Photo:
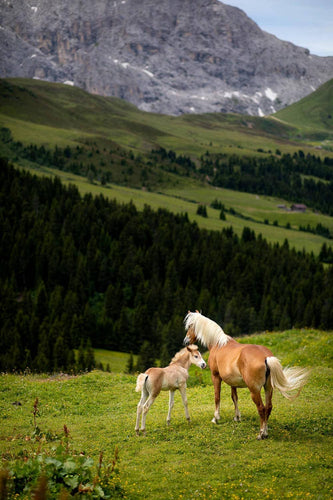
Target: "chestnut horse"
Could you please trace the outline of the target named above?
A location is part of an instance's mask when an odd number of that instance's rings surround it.
[[[308,372],[304,369],[296,367],[283,369],[280,362],[269,349],[261,345],[241,344],[226,334],[218,324],[196,311],[188,313],[184,320],[187,335],[184,340],[184,344],[191,344],[195,341],[199,341],[210,350],[208,362],[215,391],[215,411],[212,423],[218,423],[220,416],[220,393],[222,380],[231,386],[231,395],[235,409],[234,421],[240,421],[241,415],[238,408],[237,388],[248,387],[253,401],[256,405],[260,419],[260,430],[257,439],[261,440],[268,437],[268,428],[267,424],[272,408],[272,399],[273,389],[277,389],[287,398],[292,399],[298,395],[302,387],[306,382]],[[265,391],[265,403],[264,405],[260,394],[263,386]],[[294,390],[298,390],[297,394],[293,396],[289,393]]]
[[[141,398],[138,404],[135,431],[139,436],[139,429],[140,417],[142,413],[141,431],[145,434],[145,426],[146,416],[151,406],[154,402],[161,390],[169,390],[169,409],[167,417],[167,424],[169,425],[171,418],[171,413],[174,403],[174,394],[177,389],[180,391],[184,407],[187,420],[190,421],[186,393],[186,382],[188,378],[188,372],[189,368],[192,363],[203,369],[207,366],[196,345],[191,345],[178,352],[173,358],[168,366],[164,368],[155,367],[147,369],[145,373],[139,374],[137,378],[136,391],[141,391]]]

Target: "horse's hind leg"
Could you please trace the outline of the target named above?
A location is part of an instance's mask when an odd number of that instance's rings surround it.
[[[220,418],[220,398],[221,384],[222,380],[218,374],[217,375],[213,373],[212,374],[212,379],[214,387],[215,397],[215,409],[214,416],[211,422],[217,424]]]
[[[238,396],[236,387],[231,387],[231,396],[234,404],[235,410],[234,422],[235,421],[240,421],[241,419],[241,415],[238,406]]]
[[[260,430],[257,439],[260,440],[268,437],[266,409],[263,403],[261,396],[260,391],[258,392],[251,392],[251,395],[252,399],[256,405],[257,409],[260,419]]]
[[[268,428],[267,426],[268,420],[272,410],[272,403],[273,389],[270,383],[269,382],[264,386],[265,392],[265,404],[266,424],[266,438],[268,434]]]

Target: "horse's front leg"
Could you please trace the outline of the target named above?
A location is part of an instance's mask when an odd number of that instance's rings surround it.
[[[231,396],[234,404],[235,410],[235,411],[234,421],[240,421],[241,419],[241,415],[238,406],[238,399],[237,388],[235,387],[231,387]]]
[[[186,385],[181,385],[179,388],[181,395],[185,411],[185,415],[188,422],[190,422],[190,418],[188,409],[188,405],[186,391]]]
[[[212,373],[212,379],[214,387],[215,399],[215,409],[214,416],[212,420],[212,423],[217,424],[220,418],[220,398],[221,384],[222,380],[218,373],[216,374]]]
[[[175,392],[170,390],[169,393],[169,408],[167,418],[167,425],[169,425],[171,420],[171,412],[174,405],[174,398]]]

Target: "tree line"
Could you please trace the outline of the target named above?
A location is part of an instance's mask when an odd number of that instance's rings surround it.
[[[58,178],[38,177],[16,169],[2,159],[0,167],[0,370],[29,369],[37,371],[67,370],[74,367],[73,349],[97,347],[127,352],[139,353],[143,345],[153,350],[157,358],[169,359],[181,345],[184,334],[183,319],[188,310],[198,309],[222,325],[229,335],[239,335],[267,329],[284,329],[306,326],[333,329],[333,268],[325,267],[312,255],[290,249],[287,241],[282,245],[270,244],[247,227],[240,238],[230,228],[217,232],[198,229],[197,223],[190,223],[187,214],[175,215],[163,209],[154,211],[148,206],[139,212],[132,203],[122,204],[104,197],[87,194],[82,197],[74,185],[63,186]]]

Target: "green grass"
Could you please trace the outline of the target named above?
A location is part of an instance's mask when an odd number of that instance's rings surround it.
[[[125,372],[130,355],[126,353],[117,352],[113,351],[109,351],[104,349],[94,349],[95,360],[97,365],[102,364],[105,371],[108,364],[111,371],[115,373],[120,373]],[[134,364],[136,363],[137,357],[136,355],[133,355]]]
[[[192,419],[190,425],[185,421],[180,395],[176,394],[174,411],[170,427],[166,426],[168,395],[164,392],[158,397],[147,417],[147,437],[137,437],[134,431],[136,408],[139,396],[135,391],[135,376],[95,371],[89,374],[75,377],[2,375],[0,379],[1,398],[0,403],[0,449],[3,467],[13,459],[23,459],[39,450],[45,452],[55,446],[56,442],[36,442],[30,439],[33,430],[32,413],[35,397],[39,398],[38,426],[43,430],[59,434],[65,423],[69,429],[71,449],[93,457],[97,462],[100,451],[104,451],[104,460],[112,459],[117,444],[120,452],[120,475],[121,483],[129,499],[262,499],[293,498],[332,499],[332,452],[333,448],[332,429],[333,402],[332,333],[309,330],[292,330],[242,338],[242,342],[259,342],[269,346],[285,365],[289,363],[312,367],[310,379],[298,398],[291,402],[275,392],[273,400],[274,407],[269,424],[269,439],[259,442],[255,439],[258,429],[258,416],[247,389],[239,390],[239,404],[242,415],[242,423],[233,422],[233,406],[230,396],[230,388],[222,384],[222,421],[218,426],[209,423],[213,415],[214,397],[208,369],[203,372],[203,384],[199,383],[198,369],[192,367],[188,392],[189,408]],[[22,406],[14,405],[18,400]]]

